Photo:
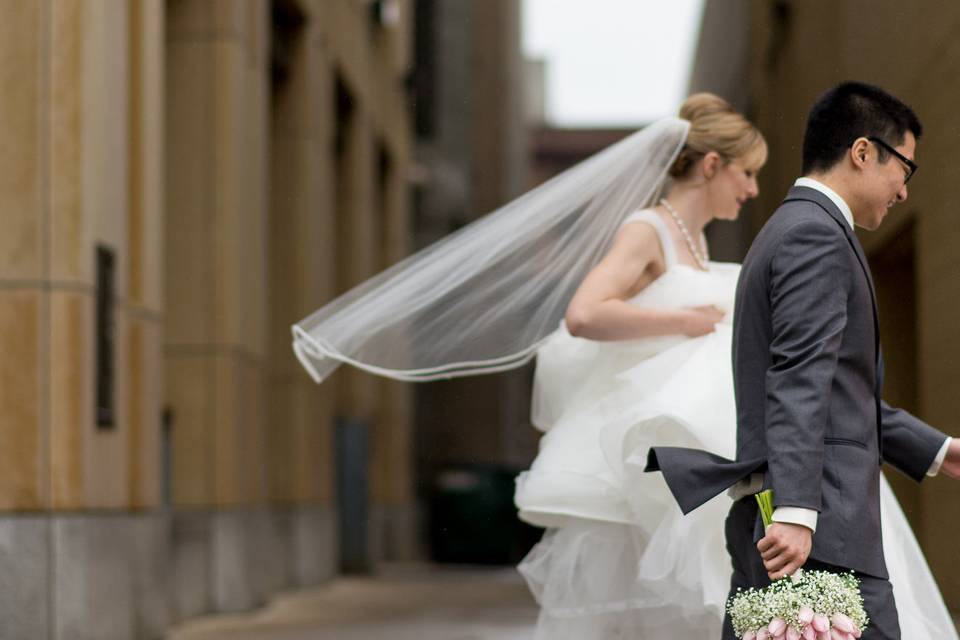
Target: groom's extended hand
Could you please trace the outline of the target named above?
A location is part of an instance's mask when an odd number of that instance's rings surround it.
[[[946,455],[939,471],[955,479],[960,479],[960,438],[954,438],[948,447]]]
[[[765,567],[771,580],[779,579],[792,574],[802,567],[808,558],[812,544],[812,531],[805,526],[797,524],[773,522],[768,529],[765,536],[756,544],[761,556]]]

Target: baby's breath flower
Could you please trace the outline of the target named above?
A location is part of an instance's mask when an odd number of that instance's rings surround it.
[[[768,625],[777,617],[799,630],[804,626],[798,616],[801,609],[806,606],[816,613],[830,618],[839,613],[848,617],[863,631],[869,621],[863,606],[863,599],[859,590],[859,582],[853,573],[836,574],[824,571],[804,571],[795,579],[781,579],[762,589],[740,589],[730,600],[727,607],[737,636],[741,637],[746,631],[755,631]]]

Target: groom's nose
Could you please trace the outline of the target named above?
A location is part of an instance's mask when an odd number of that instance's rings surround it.
[[[902,202],[906,200],[908,196],[908,189],[905,183],[898,192],[897,195],[897,201]]]

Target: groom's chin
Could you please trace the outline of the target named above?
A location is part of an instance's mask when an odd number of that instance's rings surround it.
[[[856,225],[868,231],[875,231],[880,227],[888,212],[889,211],[885,210],[877,213],[875,215],[858,221]]]

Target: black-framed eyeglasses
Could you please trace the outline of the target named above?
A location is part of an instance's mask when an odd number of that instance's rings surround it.
[[[912,178],[919,166],[912,160],[908,158],[899,152],[892,146],[880,138],[872,136],[868,136],[867,139],[881,147],[899,159],[908,169],[907,173],[904,179],[904,185]]]

